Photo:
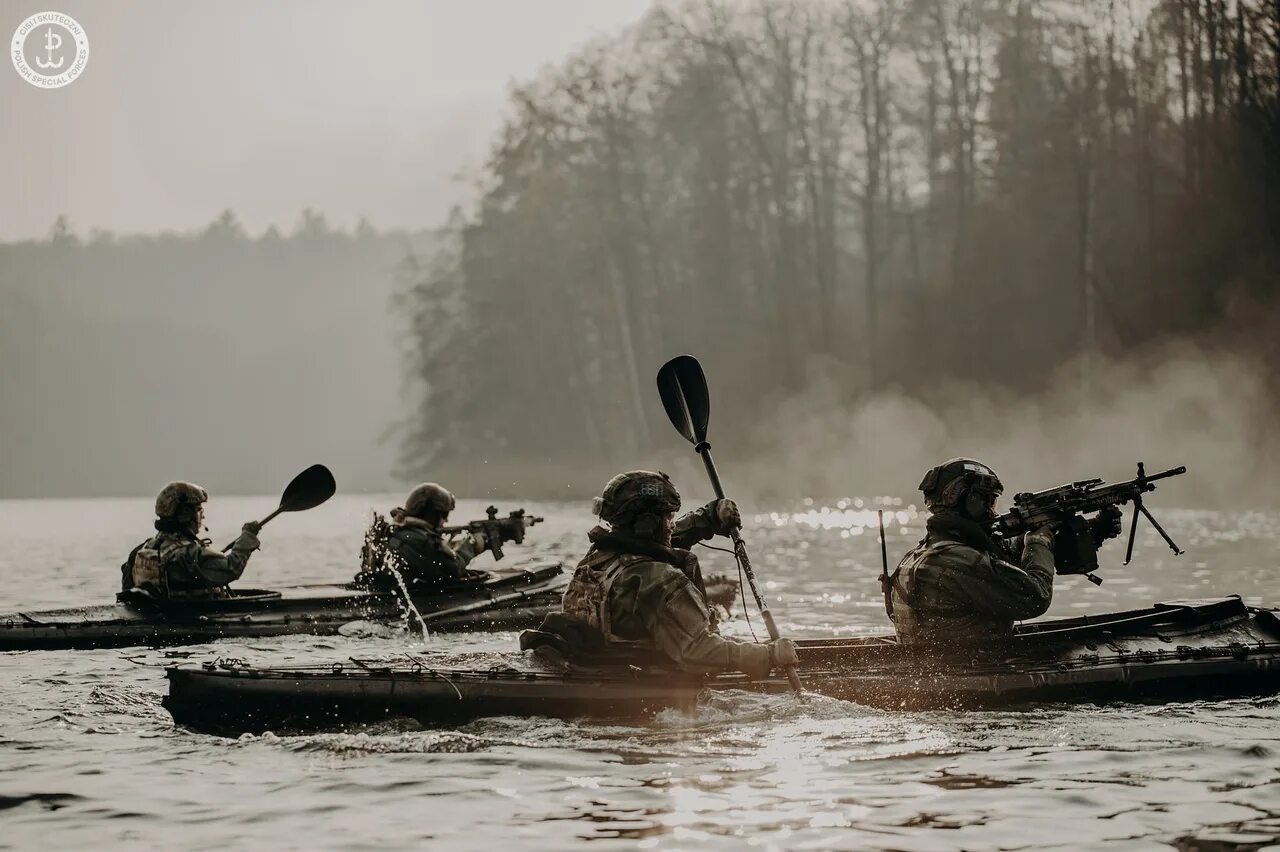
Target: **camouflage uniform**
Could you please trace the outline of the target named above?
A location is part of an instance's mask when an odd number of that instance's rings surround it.
[[[1013,622],[1042,615],[1051,604],[1055,568],[1051,539],[1047,534],[1028,533],[1024,543],[1006,546],[989,538],[978,524],[951,513],[939,513],[928,519],[926,537],[904,557],[890,579],[887,605],[901,642],[912,644],[981,643],[1012,636]]]
[[[227,553],[212,549],[207,541],[198,538],[208,492],[191,482],[177,481],[165,486],[158,495],[155,505],[157,535],[135,547],[122,566],[122,592],[140,588],[153,596],[175,599],[222,598],[231,596],[227,585],[241,576],[253,551],[260,546],[256,533],[260,526],[256,521],[243,526],[242,532]]]
[[[428,482],[417,486],[406,499],[404,507],[391,510],[392,524],[375,513],[374,521],[366,535],[366,543],[362,555],[362,569],[355,579],[357,585],[386,589],[399,589],[399,582],[390,570],[398,572],[406,586],[416,591],[437,591],[471,576],[467,566],[482,548],[470,534],[456,547],[446,541],[439,528],[456,505],[455,495],[436,483]]]
[[[770,646],[720,637],[716,629],[714,615],[704,596],[696,557],[683,548],[722,532],[715,518],[715,502],[676,521],[671,547],[597,527],[588,535],[593,544],[576,569],[562,600],[563,615],[587,625],[601,636],[607,649],[621,654],[648,654],[692,671],[742,670],[755,677],[765,677],[773,666]],[[679,498],[671,488],[677,509]]]
[[[260,545],[256,536],[246,531],[238,537],[229,552],[223,553],[209,546],[209,542],[184,532],[162,532],[136,547],[122,566],[122,591],[141,588],[153,595],[172,599],[225,598],[230,594],[227,584],[241,577],[252,554]],[[139,576],[135,577],[135,567],[140,561]]]
[[[450,546],[441,533],[422,520],[414,517],[405,517],[397,524],[392,524],[386,542],[386,550],[397,569],[401,571],[406,584],[413,588],[440,589],[451,583],[468,578],[467,566],[477,554],[474,543],[469,537],[455,548]]]
[[[1013,622],[1043,614],[1051,603],[1054,570],[1052,533],[1038,529],[1013,542],[993,541],[987,531],[995,515],[995,504],[1004,487],[996,473],[981,461],[957,457],[927,470],[919,486],[931,515],[926,524],[927,536],[903,558],[893,576],[882,578],[886,609],[903,643],[938,645],[980,643],[1012,636]]]

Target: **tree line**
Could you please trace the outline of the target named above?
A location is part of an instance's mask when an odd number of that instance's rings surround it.
[[[396,454],[388,436],[401,418],[400,325],[389,310],[396,272],[405,256],[431,250],[431,233],[378,230],[365,223],[349,231],[334,229],[319,212],[306,210],[288,234],[274,228],[249,236],[230,210],[196,232],[119,237],[99,230],[82,236],[64,217],[56,221],[46,239],[0,244],[0,456],[0,497],[73,496],[148,494],[174,478],[192,479],[219,493],[271,493],[301,466],[320,460],[333,467],[345,491],[389,488]]]
[[[453,215],[435,252],[412,257],[403,270],[403,307],[412,324],[409,370],[417,397],[402,448],[401,471],[484,485],[577,482],[580,473],[642,461],[669,440],[651,382],[658,364],[681,351],[701,356],[713,381],[717,420],[746,425],[805,385],[816,365],[839,373],[847,400],[898,387],[927,400],[940,389],[968,381],[1033,394],[1067,369],[1087,392],[1102,364],[1176,337],[1247,350],[1280,364],[1274,308],[1280,262],[1280,6],[1268,0],[840,0],[660,3],[626,31],[590,44],[531,81],[515,86],[472,208]],[[752,430],[737,428],[723,435],[744,452]]]

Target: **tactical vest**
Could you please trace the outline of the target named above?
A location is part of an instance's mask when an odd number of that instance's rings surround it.
[[[968,608],[921,606],[916,597],[918,578],[917,570],[928,561],[934,561],[951,551],[968,546],[957,542],[943,541],[930,544],[923,542],[905,556],[897,568],[889,578],[889,587],[886,591],[885,599],[886,611],[891,620],[897,620],[896,614],[904,608],[893,604],[893,596],[895,592],[909,610],[928,615],[951,615],[965,612]],[[941,568],[942,573],[950,569]]]
[[[648,556],[601,551],[590,554],[580,562],[566,589],[562,601],[562,609],[565,614],[585,623],[599,631],[609,645],[647,645],[645,639],[627,639],[613,634],[610,614],[609,597],[613,584],[621,573],[630,566],[653,560]]]
[[[230,593],[226,585],[208,589],[171,589],[169,571],[172,566],[190,560],[189,552],[193,544],[199,546],[198,542],[188,541],[175,536],[161,534],[146,541],[132,553],[130,570],[132,588],[140,588],[172,600],[220,598],[229,597]]]
[[[901,641],[907,644],[966,641],[997,636],[1012,628],[1012,623],[988,617],[969,604],[958,601],[951,605],[930,600],[936,597],[920,587],[921,569],[927,566],[934,575],[932,582],[939,581],[953,571],[964,571],[964,566],[971,559],[952,556],[958,550],[976,550],[969,545],[949,540],[929,542],[925,539],[906,555],[891,576],[885,596],[886,608]],[[999,559],[999,553],[989,555]]]
[[[153,589],[168,594],[167,572],[163,569],[160,552],[154,545],[154,539],[150,539],[134,551],[131,569],[131,582],[133,587]]]

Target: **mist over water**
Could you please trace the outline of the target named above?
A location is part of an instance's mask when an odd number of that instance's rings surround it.
[[[919,392],[891,389],[850,399],[847,380],[836,365],[815,364],[804,391],[766,401],[751,429],[756,453],[748,474],[735,470],[734,485],[774,499],[803,494],[824,497],[862,493],[908,494],[929,467],[953,456],[975,457],[993,466],[1006,485],[1006,502],[1016,491],[1036,491],[1070,481],[1097,477],[1112,481],[1134,477],[1138,460],[1145,462],[1148,474],[1185,464],[1188,474],[1162,483],[1153,503],[1167,506],[1273,504],[1280,493],[1273,472],[1279,459],[1275,407],[1268,390],[1269,372],[1262,360],[1184,342],[1166,345],[1125,359],[1096,358],[1085,382],[1080,361],[1066,361],[1042,393],[1027,394],[966,381],[926,387]]]
[[[168,21],[187,38],[181,75],[142,87],[125,50],[95,52],[94,68],[59,96],[93,101],[94,112],[60,111],[15,77],[13,103],[35,131],[101,115],[112,84],[131,113],[163,115],[173,134],[151,133],[136,155],[188,196],[222,195],[197,231],[119,237],[112,221],[80,220],[74,189],[27,182],[13,215],[59,199],[69,204],[43,240],[0,244],[0,496],[144,495],[181,476],[221,493],[269,492],[309,462],[331,464],[342,488],[366,491],[433,478],[464,494],[587,497],[619,469],[670,468],[691,495],[702,474],[660,415],[651,375],[666,358],[688,351],[704,360],[712,386],[714,442],[735,496],[785,499],[910,490],[925,467],[963,453],[988,460],[1015,490],[1185,463],[1191,474],[1171,486],[1218,506],[1274,501],[1277,452],[1277,215],[1277,79],[1270,66],[1275,9],[1252,1],[1216,11],[1213,24],[1185,30],[1201,7],[1178,0],[1105,15],[1050,5],[939,5],[778,1],[743,4],[675,2],[603,8],[570,0],[539,8],[541,27],[482,38],[489,16],[391,4],[395,42],[478,43],[445,74],[425,70],[444,56],[399,49],[357,68],[350,49],[380,25],[331,2],[255,12],[229,7],[148,14],[132,29],[88,7],[68,9],[108,44],[132,46]],[[465,202],[408,230],[377,228],[350,206],[393,189],[435,211],[446,194],[432,188],[459,152],[472,162]],[[439,102],[491,80],[489,119],[445,144],[413,145]],[[80,152],[114,178],[120,125]],[[227,62],[225,44],[280,68],[271,85]],[[227,145],[202,130],[215,123],[258,130]],[[209,102],[169,96],[185,84],[218,94]],[[30,151],[5,167],[48,173]],[[287,117],[323,117],[325,130],[302,130]],[[309,37],[277,45],[284,20]],[[171,209],[174,227],[191,228],[191,209]],[[975,70],[972,80],[943,72],[956,60]],[[159,202],[120,221],[152,220]],[[295,225],[262,211],[286,204]],[[147,99],[182,106],[170,116]]]

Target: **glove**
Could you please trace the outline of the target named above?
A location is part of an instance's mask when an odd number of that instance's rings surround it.
[[[487,549],[488,543],[486,535],[481,532],[474,532],[470,533],[474,548],[474,551],[477,555]]]
[[[714,521],[720,534],[727,534],[730,529],[740,528],[742,524],[742,518],[735,501],[727,498],[713,501],[707,505],[708,514]]]
[[[1120,536],[1123,530],[1122,517],[1122,512],[1118,506],[1111,506],[1099,512],[1097,516],[1089,522],[1095,545],[1100,547],[1106,540]]]
[[[1024,553],[1033,543],[1043,543],[1048,549],[1052,551],[1054,547],[1054,531],[1052,527],[1045,525],[1030,531],[1025,534],[1023,540],[1023,547]]]
[[[792,640],[785,638],[781,638],[768,643],[771,666],[775,668],[786,668],[798,664],[799,660],[796,646]]]
[[[233,544],[233,549],[242,550],[255,550],[260,548],[260,542],[257,535],[261,528],[261,523],[256,521],[251,521],[242,525],[242,530],[241,535],[237,538]]]

